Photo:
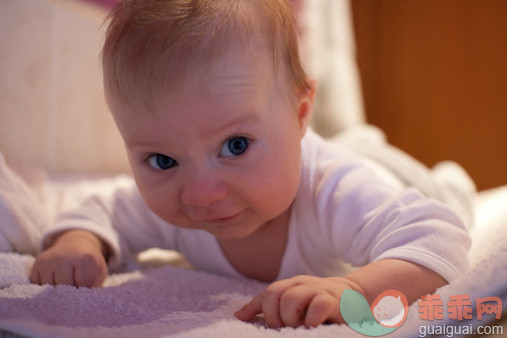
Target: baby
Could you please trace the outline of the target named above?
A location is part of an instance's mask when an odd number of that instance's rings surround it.
[[[341,323],[340,296],[345,289],[357,290],[371,303],[383,290],[394,289],[404,292],[410,302],[466,272],[469,237],[459,218],[442,203],[424,197],[416,189],[407,189],[385,171],[348,150],[322,139],[307,126],[311,119],[316,83],[305,76],[298,54],[297,28],[290,4],[285,0],[125,0],[113,10],[102,54],[106,98],[124,142],[135,181],[122,184],[110,194],[93,196],[78,209],[65,213],[44,237],[44,251],[38,256],[31,273],[32,282],[93,287],[101,286],[109,270],[118,266],[131,254],[153,247],[178,250],[195,268],[225,275],[251,278],[271,283],[264,292],[236,312],[237,318],[246,321],[261,313],[269,327],[300,326],[312,327],[326,322]]]

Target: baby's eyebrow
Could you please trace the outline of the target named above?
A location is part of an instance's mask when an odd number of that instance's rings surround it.
[[[144,140],[140,139],[134,139],[130,140],[124,140],[124,145],[128,148],[143,147],[147,147],[151,145],[150,143]]]
[[[253,123],[259,120],[259,116],[256,113],[252,112],[251,113],[243,114],[239,116],[235,116],[235,117],[228,120],[224,120],[224,122],[219,124],[219,125],[208,132],[211,136],[216,135],[221,132],[223,132],[235,128],[235,127],[248,124]]]

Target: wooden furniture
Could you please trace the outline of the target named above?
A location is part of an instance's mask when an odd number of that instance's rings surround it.
[[[357,43],[357,51],[368,122],[378,126],[386,132],[390,142],[430,166],[441,160],[452,160],[461,164],[470,174],[480,189],[490,188],[507,183],[507,0],[352,0],[352,5]]]

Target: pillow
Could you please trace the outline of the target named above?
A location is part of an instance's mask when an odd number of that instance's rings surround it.
[[[342,131],[354,126],[364,123],[366,119],[363,106],[358,66],[356,60],[355,45],[352,16],[349,0],[297,0],[297,4],[300,9],[298,15],[302,33],[302,45],[301,49],[304,65],[310,77],[317,80],[317,88],[312,125],[314,130],[325,137],[333,136]]]

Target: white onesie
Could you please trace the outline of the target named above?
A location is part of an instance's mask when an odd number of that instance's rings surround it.
[[[424,197],[418,190],[411,188],[407,189],[388,171],[335,143],[327,142],[310,129],[302,140],[302,165],[300,185],[291,211],[288,240],[277,280],[303,274],[323,277],[344,275],[350,270],[350,266],[362,266],[379,259],[390,258],[402,259],[420,264],[433,270],[450,282],[469,268],[467,252],[470,246],[470,238],[459,217],[441,202]],[[109,265],[114,270],[134,254],[153,247],[180,251],[196,269],[237,277],[241,276],[232,266],[223,254],[215,237],[205,231],[179,228],[165,222],[150,211],[143,201],[132,179],[116,182],[117,186],[109,193],[94,195],[85,201],[80,208],[64,213],[43,237],[42,248],[51,245],[53,236],[64,230],[80,228],[93,232],[111,246]]]

